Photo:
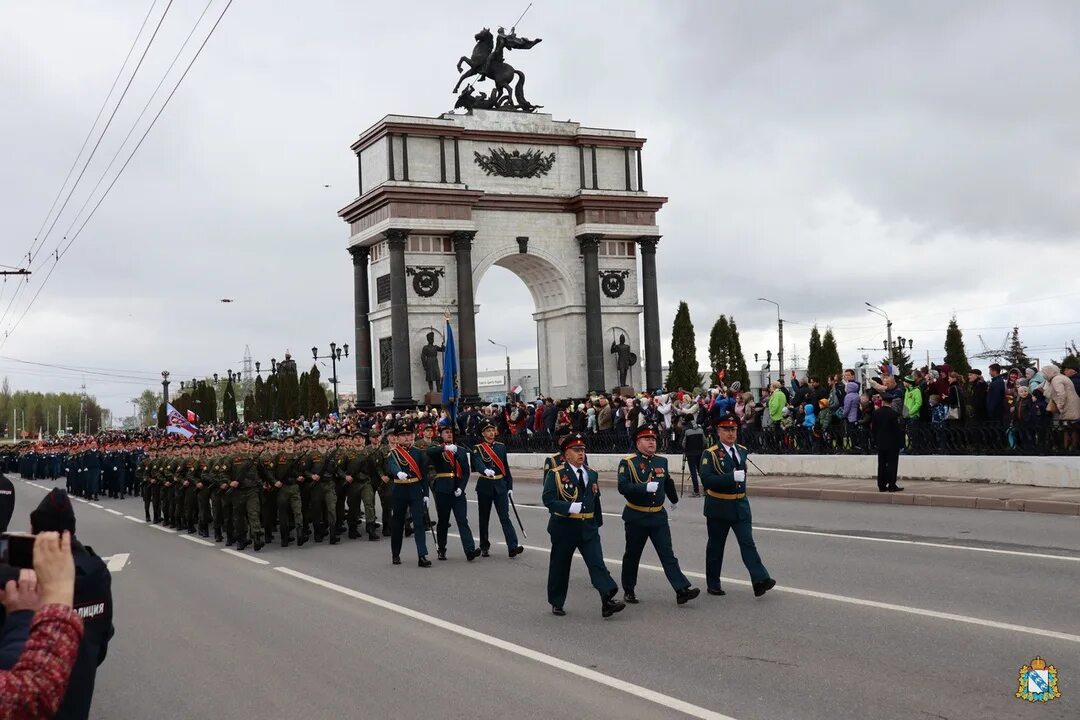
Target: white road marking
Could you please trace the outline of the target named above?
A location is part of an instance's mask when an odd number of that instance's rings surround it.
[[[777,585],[773,591],[855,605],[956,622],[1012,632],[1056,639],[1080,644],[1080,635],[1033,627],[1000,622],[986,619],[902,605],[833,594],[799,588]],[[721,576],[722,583],[751,586],[751,581]],[[639,568],[660,572],[664,572],[662,566],[640,563]],[[684,570],[686,576],[704,580],[706,576],[702,573]],[[528,549],[550,554],[550,548],[528,545],[523,545]],[[622,562],[617,559],[604,557],[605,563],[622,566]],[[496,544],[505,546],[506,542],[497,542]]]
[[[812,531],[755,525],[754,530],[759,531],[784,533],[818,537],[917,546],[951,550],[977,552],[1015,556],[1043,560],[1056,560],[1080,562],[1080,556],[1073,556],[1025,551],[1018,551],[962,545],[922,541],[906,540],[817,531]],[[522,504],[517,508],[548,512],[546,507]],[[602,513],[603,517],[622,518],[620,513]],[[475,504],[475,501],[468,501]]]
[[[187,535],[180,535],[181,538],[194,543],[206,546],[214,547],[214,543],[210,542],[198,537]]]
[[[223,552],[259,565],[270,565],[269,561],[249,555],[239,551],[229,548],[222,548],[221,551]]]
[[[101,559],[106,561],[107,567],[110,573],[116,573],[122,571],[129,559],[130,553],[118,553],[108,557],[102,557]]]
[[[424,613],[339,585],[277,565],[274,570],[295,578],[427,624],[553,668],[639,698],[692,717],[708,720],[736,720],[731,717],[637,685],[571,662]]]
[[[100,509],[104,509],[104,506],[100,504],[92,502],[90,502],[89,505],[96,508]]]
[[[151,525],[152,528],[163,532],[171,534],[175,534],[176,532],[174,529],[168,528],[161,525]]]
[[[105,511],[111,514],[119,516],[123,516],[124,514],[120,511],[118,511],[114,509],[110,509],[106,508]]]
[[[82,498],[76,497],[72,498],[80,503],[89,504],[89,501],[86,500]]]
[[[131,521],[142,524],[146,524],[146,521],[140,518],[128,515],[124,515],[125,518]]]
[[[1066,556],[1057,554],[1006,550],[1002,549],[955,545],[944,543],[883,538],[836,533],[801,530],[754,525],[754,530],[831,538],[857,540],[883,543],[909,545],[954,550],[959,550],[1016,556],[1037,559],[1058,560],[1080,562],[1080,556]]]

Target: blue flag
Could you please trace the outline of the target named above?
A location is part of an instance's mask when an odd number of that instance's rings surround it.
[[[456,423],[459,396],[458,387],[458,370],[455,345],[453,333],[449,320],[446,320],[446,336],[444,354],[442,393],[442,403],[451,421]]]

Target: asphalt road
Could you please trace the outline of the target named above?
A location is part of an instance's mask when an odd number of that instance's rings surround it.
[[[546,603],[546,517],[536,485],[520,484],[515,494],[529,535],[525,554],[511,561],[500,544],[489,558],[466,563],[458,540],[451,538],[450,559],[420,570],[410,539],[400,567],[390,565],[389,540],[247,551],[241,556],[142,523],[141,501],[76,502],[79,538],[104,556],[129,557],[113,578],[116,636],[100,673],[91,718],[196,718],[333,717],[342,718],[713,718],[810,720],[944,718],[1080,718],[1080,517],[761,498],[754,501],[757,544],[778,588],[761,599],[754,599],[733,538],[728,543],[724,598],[703,595],[687,606],[677,606],[651,549],[647,549],[637,593],[642,602],[605,621],[580,559],[576,561],[564,618],[553,618]],[[687,575],[703,588],[705,530],[699,500],[686,498],[672,519],[675,546]],[[1015,698],[1019,668],[1039,654],[1059,670],[1062,699],[1036,706]],[[616,513],[606,518],[602,533],[609,567],[618,582],[623,545],[622,524]],[[17,482],[16,530],[48,488]],[[617,513],[620,505],[608,490],[606,508]]]

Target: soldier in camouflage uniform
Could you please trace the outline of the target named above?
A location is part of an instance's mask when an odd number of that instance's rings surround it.
[[[237,550],[244,550],[249,544],[254,543],[254,551],[261,550],[264,544],[263,540],[258,496],[260,484],[256,467],[258,452],[257,447],[239,448],[229,456],[229,487],[231,491]]]
[[[348,460],[344,471],[345,491],[348,502],[348,537],[354,539],[359,538],[359,516],[362,503],[365,515],[365,528],[370,542],[380,539],[375,527],[375,495],[374,484],[379,475],[379,469],[382,465],[382,460],[376,448],[367,447],[366,436],[361,434],[353,437],[352,444],[347,453]]]

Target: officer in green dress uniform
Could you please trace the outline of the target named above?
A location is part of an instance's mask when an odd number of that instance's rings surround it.
[[[495,506],[509,551],[509,556],[513,558],[525,551],[519,543],[515,529],[510,519],[508,498],[512,495],[513,481],[504,444],[496,441],[497,427],[491,420],[485,420],[480,425],[481,441],[474,446],[472,456],[472,469],[477,472],[476,490],[479,514],[479,533],[481,556],[488,557],[490,545],[488,537],[488,529],[491,507]]]
[[[707,520],[708,541],[706,551],[706,580],[708,594],[724,595],[721,585],[721,572],[725,545],[728,531],[733,531],[739,545],[743,562],[749,572],[755,596],[760,597],[776,585],[762,563],[752,536],[752,521],[750,505],[746,495],[746,466],[747,448],[736,443],[740,422],[736,414],[728,412],[716,421],[718,444],[708,447],[702,457],[700,469],[701,482],[706,492],[704,503],[704,514]]]
[[[584,466],[585,440],[581,434],[575,433],[564,438],[563,445],[564,462],[545,473],[542,499],[551,514],[548,525],[548,531],[551,538],[551,549],[547,587],[547,596],[554,615],[563,616],[574,552],[579,551],[588,569],[593,586],[600,593],[602,616],[606,618],[624,609],[626,604],[614,599],[619,590],[604,563],[598,524],[594,522],[595,502],[598,492],[598,477],[595,471]]]
[[[439,426],[439,442],[426,449],[438,518],[436,530],[438,547],[437,554],[439,560],[447,560],[446,549],[450,515],[453,513],[466,558],[470,562],[480,555],[480,550],[476,548],[468,521],[467,501],[465,495],[470,467],[468,454],[465,448],[454,444],[454,426],[447,420]]]
[[[428,503],[429,490],[426,477],[426,458],[422,451],[411,446],[414,429],[405,421],[401,421],[395,428],[396,444],[386,460],[386,470],[392,482],[391,489],[392,514],[391,519],[391,547],[393,565],[401,564],[400,556],[407,510],[411,510],[414,540],[417,547],[419,567],[430,567],[432,563],[427,557],[426,534],[424,523],[424,510]]]
[[[618,491],[627,499],[622,515],[625,526],[626,541],[622,567],[622,581],[625,602],[633,604],[639,603],[635,593],[641,555],[647,540],[652,542],[668,580],[675,591],[678,604],[683,604],[699,595],[699,589],[693,587],[681,570],[673,549],[667,512],[664,505],[665,495],[673,509],[678,502],[678,495],[665,458],[657,455],[657,431],[654,425],[643,425],[635,431],[636,453],[623,459],[618,466]]]

